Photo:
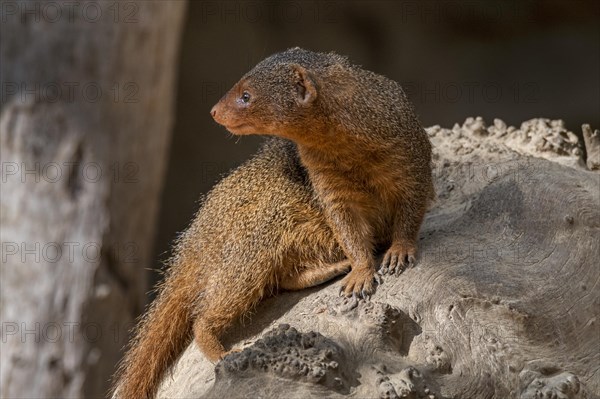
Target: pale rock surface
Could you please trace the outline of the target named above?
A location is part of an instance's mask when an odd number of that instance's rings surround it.
[[[285,292],[263,301],[254,313],[233,327],[224,339],[226,346],[244,349],[215,365],[207,362],[192,343],[163,383],[159,398],[233,397],[290,398],[322,397],[439,398],[591,398],[600,395],[600,352],[598,347],[600,306],[598,255],[600,250],[600,175],[586,169],[583,144],[562,122],[536,118],[511,128],[497,118],[489,127],[481,118],[470,118],[449,130],[436,126],[427,129],[434,148],[435,179],[438,198],[426,217],[420,236],[420,257],[417,266],[398,276],[387,276],[368,302],[338,297],[339,280],[300,292]],[[599,149],[586,148],[588,155]]]

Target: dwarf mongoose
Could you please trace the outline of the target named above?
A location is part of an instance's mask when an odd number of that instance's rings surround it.
[[[226,351],[218,339],[222,331],[264,297],[280,289],[295,290],[317,285],[349,271],[342,281],[342,291],[347,295],[370,295],[375,289],[376,255],[383,252],[382,274],[398,272],[415,261],[417,235],[429,202],[433,197],[430,143],[402,89],[396,82],[351,64],[346,58],[333,53],[323,54],[295,48],[268,57],[243,77],[211,110],[212,118],[235,135],[259,134],[271,136],[256,155],[225,178],[208,194],[189,228],[178,240],[167,277],[158,296],[139,325],[129,351],[119,369],[117,384],[118,395],[123,398],[149,398],[154,396],[161,378],[193,338],[208,360],[217,361]]]

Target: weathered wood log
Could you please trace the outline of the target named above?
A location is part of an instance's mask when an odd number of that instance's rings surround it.
[[[170,136],[179,33],[185,2],[58,2],[24,1],[2,3],[2,44],[1,49],[2,101],[0,128],[2,175],[1,227],[2,253],[0,306],[2,317],[2,349],[0,353],[0,397],[103,397],[134,318],[143,310],[147,288],[147,268],[151,266],[151,249]]]
[[[428,129],[435,151],[437,201],[428,214],[420,235],[420,259],[417,266],[398,276],[387,276],[368,303],[337,297],[339,281],[301,292],[283,293],[264,301],[253,315],[236,326],[224,340],[230,346],[247,346],[243,351],[229,355],[214,367],[191,344],[163,385],[159,397],[246,397],[250,395],[271,398],[339,397],[478,398],[585,398],[600,395],[598,338],[600,310],[599,269],[600,233],[600,175],[586,170],[577,136],[565,130],[562,122],[539,119],[525,122],[519,129],[508,127],[500,120],[488,128],[480,118],[471,118],[451,130],[435,127]]]
[[[596,129],[593,133],[589,124],[584,124],[582,127],[582,131],[586,149],[587,157],[586,163],[589,170],[600,170],[600,130]]]

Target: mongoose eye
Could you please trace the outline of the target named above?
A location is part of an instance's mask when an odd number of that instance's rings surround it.
[[[244,92],[240,98],[242,102],[247,103],[249,102],[251,97],[249,93],[248,92]]]

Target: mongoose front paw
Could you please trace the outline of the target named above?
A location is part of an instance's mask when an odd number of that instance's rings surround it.
[[[413,267],[416,259],[416,248],[413,244],[394,243],[388,250],[385,255],[379,271],[380,274],[384,275],[389,273],[390,275],[399,274],[407,268],[409,267]]]
[[[342,281],[340,291],[341,295],[349,296],[352,295],[361,298],[366,298],[373,294],[377,283],[378,285],[381,281],[375,270],[372,268],[353,268],[347,276]]]

